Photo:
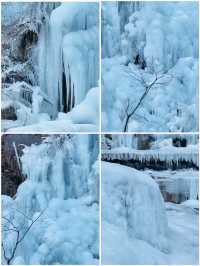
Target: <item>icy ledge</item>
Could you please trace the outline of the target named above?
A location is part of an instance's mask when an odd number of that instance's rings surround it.
[[[179,148],[171,147],[167,149],[166,147],[161,149],[153,150],[140,150],[125,148],[127,147],[114,148],[110,150],[103,150],[102,153],[102,159],[105,159],[111,161],[118,159],[119,160],[133,160],[146,161],[155,160],[166,161],[169,165],[173,162],[177,162],[182,161],[190,161],[194,163],[194,164],[198,166],[199,165],[198,156],[198,148],[191,145],[191,148],[190,146],[185,148]]]

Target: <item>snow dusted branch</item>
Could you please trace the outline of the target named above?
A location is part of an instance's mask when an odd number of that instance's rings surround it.
[[[26,215],[22,212],[18,210],[15,211],[17,211],[24,216],[24,218],[31,221],[31,222],[24,232],[22,232],[22,229],[24,228],[18,228],[9,218],[2,216],[2,220],[6,221],[7,225],[8,224],[5,228],[5,226],[2,227],[2,233],[5,232],[12,232],[16,233],[16,238],[13,249],[9,255],[6,253],[5,244],[2,238],[2,242],[1,245],[3,252],[3,256],[5,260],[7,265],[10,265],[15,256],[17,248],[19,245],[24,239],[32,227],[36,222],[43,214],[45,210],[45,208],[38,216],[37,218],[33,220],[31,219]]]

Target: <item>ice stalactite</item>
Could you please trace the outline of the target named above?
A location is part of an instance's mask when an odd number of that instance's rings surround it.
[[[85,97],[89,89],[98,85],[98,31],[98,5],[95,3],[81,3],[78,5],[75,3],[63,3],[60,6],[53,10],[49,19],[44,25],[40,43],[41,47],[40,51],[40,67],[41,71],[40,76],[41,87],[47,94],[50,98],[55,103],[53,107],[54,111],[53,116],[55,117],[58,112],[68,112],[76,105],[80,103]]]
[[[123,148],[119,148],[119,149],[115,148],[117,149],[109,150],[103,150],[102,153],[102,159],[108,160],[109,161],[120,160],[124,161],[129,160],[137,160],[144,163],[146,161],[150,162],[151,160],[156,161],[164,161],[169,167],[169,168],[174,164],[178,165],[179,163],[184,161],[192,163],[198,167],[199,163],[198,161],[197,150],[190,150],[178,148],[175,150],[171,150],[168,152],[164,150],[132,150],[131,152],[131,149],[127,150],[123,150]]]

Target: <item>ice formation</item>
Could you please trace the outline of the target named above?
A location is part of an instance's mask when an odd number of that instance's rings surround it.
[[[115,249],[116,246],[121,247],[120,243],[111,244],[117,240],[112,239],[113,234],[116,229],[120,235],[122,230],[127,236],[125,237],[131,241],[141,240],[139,241],[141,247],[143,242],[143,251],[146,245],[147,250],[156,248],[162,252],[168,252],[168,244],[167,240],[168,228],[163,198],[162,197],[158,186],[154,180],[149,177],[149,176],[129,167],[110,163],[102,162],[102,226],[103,230],[102,233],[103,237],[102,254],[103,264],[120,264],[121,260],[120,256],[113,256],[113,254],[121,253],[120,250]],[[132,257],[127,258],[125,264],[141,264],[138,260],[141,255],[141,250],[137,255],[136,251],[132,253]],[[124,258],[126,255],[125,251]]]
[[[198,181],[198,173],[191,170],[179,171],[175,172],[169,171],[139,171],[130,167],[106,162],[102,162],[102,185],[101,189],[102,199],[102,263],[113,265],[158,265],[191,264],[198,264],[198,200],[194,199],[187,200],[178,205],[171,202],[164,202],[159,189],[155,175],[163,180],[167,180],[172,193],[188,193],[191,187],[191,198],[196,197],[196,192]],[[190,187],[190,181],[194,180],[194,186]],[[154,175],[154,181],[151,175]]]
[[[160,150],[137,150],[125,148],[120,148],[107,151],[103,151],[102,155],[102,159],[104,159],[110,161],[117,160],[115,159],[122,160],[138,160],[142,162],[153,160],[158,161],[165,161],[170,166],[174,162],[178,164],[180,160],[181,161],[184,161],[191,162],[195,165],[198,166],[199,163],[198,158],[198,151],[196,146],[196,149],[179,148],[169,149],[167,152],[166,149]]]
[[[158,136],[154,135],[121,135],[117,134],[112,136],[112,138],[108,144],[108,138],[102,135],[102,159],[110,161],[117,160],[127,161],[132,160],[137,160],[141,162],[150,161],[152,160],[157,161],[165,161],[170,168],[174,162],[177,166],[181,161],[192,162],[197,168],[199,164],[198,151],[199,148],[198,143],[198,138],[197,134],[192,135],[174,135],[173,137],[169,135]],[[172,143],[176,137],[181,139],[185,139],[187,143],[186,147],[175,147]],[[148,143],[148,147],[139,148],[139,143],[143,141],[143,146]]]
[[[149,175],[159,184],[161,190],[165,196],[165,200],[174,200],[174,202],[180,203],[187,199],[193,200],[197,200],[199,195],[198,186],[199,179],[198,174],[199,160],[198,155],[198,135],[174,135],[173,137],[168,135],[159,136],[145,135],[120,135],[116,134],[109,138],[105,136],[102,137],[102,160],[123,164],[127,165],[131,167],[144,170]],[[184,141],[187,147],[175,147],[172,140]]]
[[[198,10],[197,3],[169,2],[164,3],[154,2],[105,2],[102,6],[102,112],[102,128],[106,131],[124,131],[124,120],[126,103],[127,99],[131,100],[132,109],[136,106],[145,89],[142,82],[138,81],[137,77],[142,75],[142,79],[150,83],[154,77],[153,73],[158,72],[171,77],[165,85],[158,84],[157,86],[153,87],[129,123],[128,131],[194,131],[198,129],[197,118],[198,111],[197,92],[198,84]]]
[[[98,85],[98,31],[98,5],[95,3],[71,3],[63,3],[51,13],[49,23],[44,24],[42,33],[40,37],[40,48],[39,46],[40,55],[39,59],[40,63],[40,85],[54,103],[54,108],[57,114],[60,111],[66,112],[71,110],[76,105],[80,103],[85,97],[89,89]]]
[[[42,144],[38,145],[33,144],[29,147],[25,147],[23,155],[21,158],[23,173],[28,177],[19,187],[14,200],[7,196],[2,196],[3,216],[10,220],[19,229],[21,235],[26,230],[31,220],[37,218],[42,211],[43,213],[18,247],[15,256],[12,261],[12,264],[52,264],[97,264],[99,255],[98,250],[98,206],[99,199],[98,188],[98,164],[96,161],[98,154],[98,142],[96,136],[77,135],[67,136],[62,136],[53,136],[45,138]],[[2,237],[8,257],[14,247],[16,235],[15,232],[4,230]],[[12,226],[3,219],[3,229]]]

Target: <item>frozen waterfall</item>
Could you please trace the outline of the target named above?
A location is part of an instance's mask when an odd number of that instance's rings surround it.
[[[91,161],[89,148],[95,149],[89,143],[89,136],[67,136],[59,137],[53,136],[48,138],[40,145],[33,144],[29,147],[24,148],[24,153],[21,159],[23,168],[23,172],[27,177],[26,181],[20,185],[17,195],[17,201],[23,202],[28,205],[26,209],[32,210],[35,208],[41,210],[45,208],[51,198],[67,199],[70,198],[77,198],[88,192],[88,177],[91,170],[91,164],[95,160]],[[33,162],[37,162],[37,166],[33,168]]]
[[[43,24],[39,42],[40,48],[39,60],[40,78],[40,87],[48,96],[51,102],[53,102],[53,111],[52,116],[55,117],[58,112],[65,112],[66,113],[83,100],[90,88],[98,86],[98,57],[99,53],[98,48],[98,4],[94,3],[67,3],[63,3],[51,12],[50,18],[46,18]]]
[[[98,264],[99,253],[98,226],[98,219],[99,215],[98,204],[98,199],[99,195],[98,190],[98,164],[97,160],[98,150],[98,143],[96,135],[54,135],[46,137],[41,144],[33,144],[24,148],[21,160],[23,172],[26,177],[25,181],[19,185],[17,192],[14,198],[4,195],[2,197],[3,215],[2,228],[2,238],[6,256],[3,257],[3,264],[8,264],[6,258],[10,258],[16,242],[16,230],[18,230],[20,238],[25,234],[25,237],[18,246],[10,264],[30,265],[58,265],[68,264],[73,265],[77,264],[80,265],[87,264],[91,265]],[[38,217],[40,217],[32,227],[26,235],[26,231],[32,221]]]

